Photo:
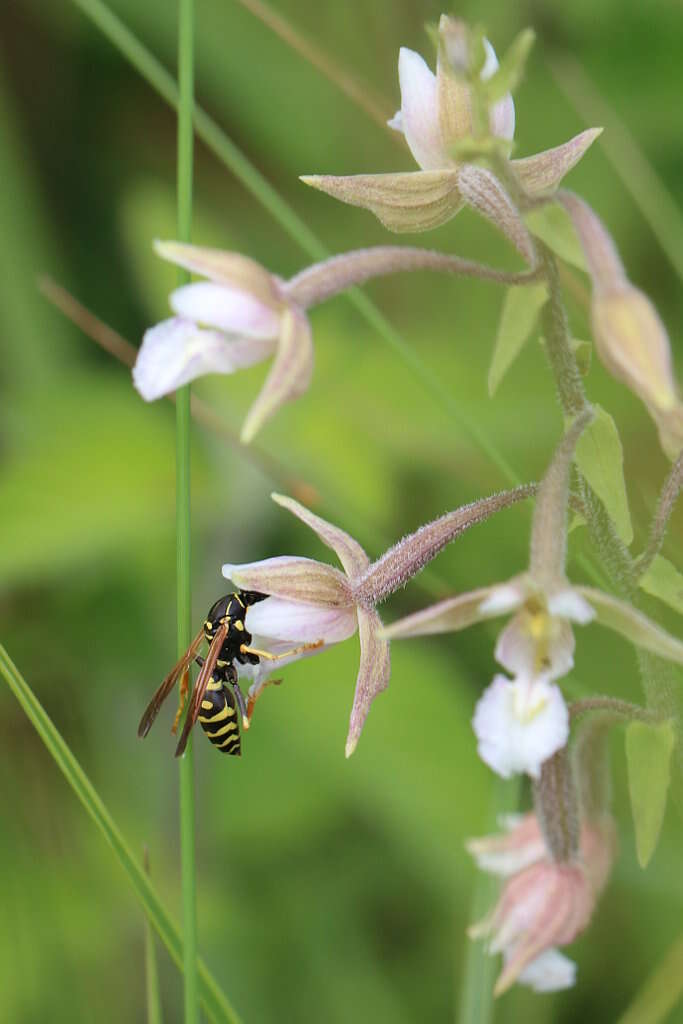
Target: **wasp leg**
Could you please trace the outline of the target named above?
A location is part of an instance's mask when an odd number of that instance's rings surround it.
[[[236,703],[242,719],[242,726],[245,730],[249,728],[250,723],[245,699],[238,682],[235,679],[232,683],[232,687]]]
[[[197,655],[195,658],[195,661],[199,667],[203,666],[204,662],[204,657]]]
[[[182,675],[179,693],[179,703],[178,707],[171,730],[172,734],[175,735],[186,703],[189,691],[189,671],[186,670]],[[202,658],[202,664],[204,659]]]
[[[255,655],[269,661],[276,661],[322,647],[324,643],[323,639],[318,641],[306,643],[283,652],[276,654],[251,647],[245,644],[240,645],[240,652]]]
[[[274,685],[278,686],[284,681],[280,678],[275,679],[267,679],[260,683],[257,690],[248,694],[247,707],[247,722],[250,724],[256,702],[265,688],[270,685]]]

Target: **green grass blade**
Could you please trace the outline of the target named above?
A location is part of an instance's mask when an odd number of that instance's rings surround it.
[[[182,905],[183,909],[184,1011],[185,1024],[199,1024],[199,1002],[197,968],[197,933],[194,764],[193,742],[191,736],[179,768],[179,801]],[[190,433],[190,385],[180,388],[176,395],[176,547],[177,647],[179,657],[190,647],[192,632],[191,573]],[[194,0],[179,0],[178,49],[177,210],[177,234],[180,241],[189,242],[191,238],[193,169],[194,43]],[[189,282],[191,275],[181,268],[178,273],[179,287]]]
[[[112,850],[128,878],[150,922],[177,965],[183,967],[183,945],[180,930],[165,909],[157,893],[86,774],[28,684],[12,661],[4,646],[0,644],[0,672],[67,781]],[[240,1018],[203,962],[198,960],[200,999],[210,1019],[217,1024],[240,1024]]]
[[[661,248],[679,277],[683,281],[683,218],[675,200],[619,116],[604,100],[581,64],[576,58],[564,54],[549,61],[551,71],[560,88],[574,108],[588,123],[599,124],[605,128],[600,145],[657,239]]]
[[[480,940],[468,942],[460,988],[456,995],[456,1021],[460,1024],[491,1024],[494,1018],[493,988],[495,975],[500,965],[499,958],[488,954],[484,943]],[[517,812],[521,789],[520,777],[509,781],[496,776],[492,781],[491,800],[487,823],[488,832],[498,831],[498,818],[503,814]],[[488,914],[495,902],[499,888],[499,880],[484,871],[478,871],[472,900],[471,923],[476,923]]]
[[[163,1020],[154,932],[148,918],[145,918],[145,969],[147,1020],[147,1024],[163,1024]],[[150,876],[149,858],[147,848],[145,848],[143,857],[145,873]]]
[[[618,1020],[617,1024],[660,1024],[667,1020],[671,1012],[679,1003],[683,995],[683,935],[677,939],[664,958],[647,980],[636,996],[632,1004]]]
[[[311,259],[320,260],[331,255],[324,245],[210,116],[199,107],[194,107],[194,123],[197,134],[207,146],[236,177]],[[511,486],[517,486],[522,480],[477,424],[467,416],[436,374],[425,365],[419,356],[367,296],[355,289],[348,293],[349,300],[386,343],[405,363],[428,392],[434,396],[460,428],[497,468],[502,478]],[[73,0],[74,4],[92,21],[168,104],[177,109],[179,102],[179,92],[175,81],[156,58],[149,52],[101,0]]]

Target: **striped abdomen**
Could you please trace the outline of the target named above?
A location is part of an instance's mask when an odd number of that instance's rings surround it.
[[[213,675],[210,680],[202,701],[198,720],[210,741],[222,752],[233,755],[241,755],[241,748],[237,714],[234,696],[229,686]]]

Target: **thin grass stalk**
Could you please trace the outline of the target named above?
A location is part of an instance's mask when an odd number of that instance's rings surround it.
[[[154,931],[148,918],[145,918],[145,979],[147,1024],[163,1024],[163,1019]],[[144,872],[150,877],[149,853],[146,846],[143,855]]]
[[[495,1007],[493,995],[494,977],[498,966],[496,958],[488,953],[485,943],[481,941],[469,941],[466,950],[459,990],[455,995],[455,1021],[459,1024],[493,1024]],[[489,811],[486,824],[486,832],[496,832],[501,814],[517,812],[521,793],[521,778],[507,780],[495,775],[492,781]],[[500,881],[483,870],[477,870],[469,921],[473,924],[483,919],[490,911],[496,900]]]
[[[184,1024],[199,1024],[199,999],[196,963],[197,945],[194,761],[192,736],[189,738],[185,754],[179,766],[179,789],[184,978]],[[178,390],[176,397],[176,534],[177,568],[177,644],[179,657],[190,646],[192,635],[191,580],[190,439],[190,385]],[[189,243],[191,236],[192,207],[194,38],[194,0],[178,0],[178,75],[179,87],[177,149],[177,233],[180,241]],[[189,283],[190,275],[181,268],[178,273],[178,286]]]
[[[166,910],[149,878],[134,856],[130,847],[80,764],[10,657],[4,646],[0,643],[0,672],[45,746],[86,811],[111,848],[129,880],[144,911],[173,960],[183,970],[183,941],[179,927]],[[215,1024],[241,1024],[241,1019],[202,960],[197,963],[201,1001],[210,1019]]]

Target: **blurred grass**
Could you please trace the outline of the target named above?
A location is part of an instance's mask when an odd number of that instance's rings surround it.
[[[124,371],[37,297],[35,275],[46,271],[131,340],[165,313],[172,278],[150,250],[151,237],[173,235],[175,117],[70,5],[27,2],[0,10],[0,205],[5,273],[0,276],[0,612],[13,654],[135,848],[147,843],[164,904],[178,910],[176,790],[167,712],[143,746],[134,737],[139,713],[174,656],[173,430],[170,405],[143,406]],[[454,1015],[453,964],[462,964],[474,873],[461,841],[486,829],[491,779],[477,759],[469,722],[476,698],[493,673],[493,629],[479,627],[458,637],[394,644],[391,688],[375,705],[356,755],[345,763],[343,745],[357,663],[355,641],[287,670],[284,685],[261,703],[240,764],[226,764],[197,742],[200,951],[248,1021],[441,1021]],[[6,902],[0,925],[0,1018],[14,1023],[141,1020],[145,1000],[144,947],[138,909],[111,858],[71,800],[18,708],[0,691],[0,786],[3,828],[0,859]],[[313,312],[317,366],[312,390],[263,432],[262,446],[319,493],[324,514],[359,537],[372,555],[422,521],[500,486],[494,470],[343,298]],[[198,0],[197,72],[199,100],[331,250],[387,241],[375,218],[304,189],[297,174],[411,168],[409,155],[237,3]],[[545,53],[573,52],[646,153],[679,208],[683,202],[683,158],[674,124],[683,26],[663,4],[654,17],[639,6],[604,0],[596,35],[594,3],[494,4],[460,4],[459,14],[483,21],[500,49],[528,22],[540,37],[517,102],[519,155],[559,143],[586,125],[548,75]],[[490,402],[486,375],[503,296],[490,285],[420,276],[375,282],[366,292],[526,479],[538,477],[562,428],[541,350],[531,343]],[[637,869],[625,789],[621,738],[615,738],[616,801],[622,853],[591,928],[575,946],[580,985],[559,997],[513,991],[496,1008],[496,1021],[616,1020],[677,937],[682,907],[678,821],[670,813],[651,869]],[[310,535],[269,502],[270,482],[223,442],[197,431],[193,448],[194,606],[198,615],[222,592],[220,564],[286,552],[328,557]],[[396,105],[396,54],[401,44],[431,53],[420,25],[440,12],[432,2],[344,6],[277,0],[278,11]],[[680,360],[681,289],[647,224],[597,143],[567,183],[594,203],[616,236],[631,275],[658,303]],[[301,268],[301,252],[201,145],[196,168],[195,240],[245,251],[285,276]],[[666,469],[645,412],[594,363],[586,386],[614,416],[623,437],[637,549]],[[441,556],[434,569],[453,591],[509,576],[524,565],[529,515],[515,508],[468,535]],[[577,675],[590,690],[637,698],[636,662],[626,645],[589,626],[577,635]],[[168,67],[174,63],[175,23],[166,3],[118,0],[111,7]],[[505,262],[505,250],[481,221],[464,213],[427,241],[474,258]],[[197,390],[237,428],[264,374],[257,368],[237,377],[202,382]],[[159,975],[167,1021],[180,1020],[182,997],[176,969],[160,950]],[[417,584],[394,597],[387,618],[426,603]],[[665,550],[676,562],[683,521],[678,511]],[[681,621],[653,599],[648,610],[675,631]],[[588,336],[582,312],[572,306],[575,333]]]

